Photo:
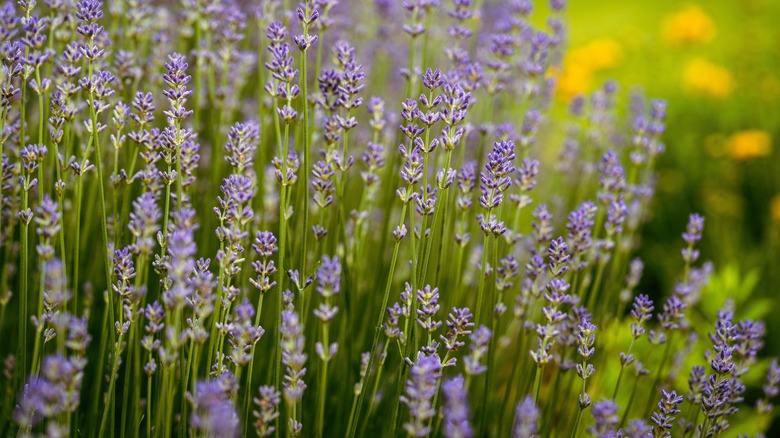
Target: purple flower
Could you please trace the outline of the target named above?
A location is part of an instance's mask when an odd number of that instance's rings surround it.
[[[173,213],[174,221],[173,229],[168,240],[167,252],[168,256],[165,266],[171,286],[163,294],[163,301],[168,310],[179,308],[185,304],[188,297],[192,292],[187,280],[195,270],[195,260],[196,246],[193,233],[196,226],[193,221],[195,212],[189,209],[181,209]]]
[[[634,321],[631,325],[632,336],[637,339],[645,333],[644,323],[650,319],[654,308],[653,304],[647,295],[639,294],[634,300],[632,307],[631,315]]]
[[[531,49],[528,54],[522,65],[523,70],[526,75],[532,78],[541,76],[546,71],[549,57],[549,48],[552,42],[550,38],[546,33],[540,31],[535,33],[534,33],[531,39]]]
[[[192,406],[189,423],[194,430],[226,437],[238,436],[240,424],[231,393],[222,380],[209,380],[197,382],[195,395],[188,394],[187,398]]]
[[[409,185],[414,185],[418,183],[422,177],[423,167],[423,158],[419,148],[415,146],[409,153],[402,144],[399,148],[400,155],[405,159],[403,167],[401,171],[401,178]]]
[[[597,197],[601,205],[608,206],[612,203],[618,200],[618,196],[625,190],[626,183],[624,170],[620,162],[617,154],[613,151],[609,151],[604,154],[598,167],[599,173],[599,180],[601,188],[598,193]]]
[[[510,175],[516,170],[512,162],[515,158],[515,145],[510,141],[503,141],[495,142],[492,152],[488,154],[488,161],[480,177],[482,194],[479,199],[481,206],[489,211],[499,206],[503,199],[503,192],[507,190],[511,184],[511,179]]]
[[[276,429],[273,423],[279,416],[277,408],[281,398],[281,393],[271,386],[262,386],[259,388],[260,396],[253,398],[253,403],[258,408],[251,413],[255,418],[254,426],[256,434],[261,437],[271,436]]]
[[[282,363],[286,366],[284,382],[284,397],[287,404],[294,404],[302,398],[306,385],[303,378],[306,373],[305,363],[308,357],[304,351],[304,345],[305,339],[303,333],[303,326],[300,321],[298,314],[292,310],[283,310],[280,329],[281,333]]]
[[[259,255],[265,258],[270,257],[275,253],[278,249],[276,244],[277,240],[273,233],[266,231],[257,231],[255,242],[252,247],[257,253]]]
[[[690,265],[696,262],[699,256],[699,251],[693,248],[695,245],[701,238],[704,225],[704,218],[697,214],[690,214],[689,221],[686,230],[682,235],[683,239],[687,244],[687,247],[682,249],[681,253],[686,265]]]
[[[59,211],[59,206],[48,194],[44,194],[43,200],[36,210],[37,215],[34,220],[38,228],[36,231],[39,236],[41,236],[42,242],[35,247],[39,255],[45,260],[50,259],[54,254],[54,249],[52,245],[52,240],[59,232],[61,228],[61,222],[62,216]]]
[[[471,193],[476,185],[476,162],[470,161],[463,166],[458,174],[457,180],[458,194],[457,201],[456,201],[458,208],[462,211],[468,210],[472,204],[472,198]]]
[[[486,326],[481,325],[472,333],[470,337],[471,342],[469,354],[463,358],[464,372],[470,376],[475,376],[484,373],[488,368],[480,362],[487,354],[489,341],[493,334]]]
[[[361,172],[361,177],[366,185],[367,186],[372,187],[376,185],[380,182],[380,178],[378,174],[379,169],[383,168],[385,164],[384,150],[384,146],[378,143],[368,142],[362,157],[363,161],[366,166],[367,170]]]
[[[535,144],[538,131],[542,121],[542,115],[537,109],[533,108],[526,112],[521,129],[519,142],[521,148],[527,148]]]
[[[192,94],[192,90],[188,90],[186,86],[192,77],[186,74],[187,64],[184,55],[175,53],[168,56],[168,62],[164,63],[167,73],[163,75],[163,79],[169,88],[162,91],[163,95],[168,98],[171,105],[170,109],[163,113],[170,118],[180,121],[183,119],[192,115],[193,111],[184,109],[187,98]]]
[[[644,420],[638,419],[628,421],[628,427],[624,429],[624,433],[627,438],[649,438],[653,437],[653,430]]]
[[[616,438],[619,436],[616,429],[620,419],[618,415],[618,406],[613,400],[603,400],[593,404],[592,410],[592,414],[595,420],[595,425],[588,428],[588,432],[598,438]]]
[[[152,251],[155,245],[155,241],[154,237],[160,229],[159,221],[162,215],[158,207],[154,194],[150,192],[145,192],[140,197],[133,201],[133,210],[130,214],[130,219],[128,225],[128,229],[135,238],[135,242],[132,248],[135,253],[149,255]]]
[[[585,365],[586,362],[591,359],[595,351],[594,347],[596,326],[587,319],[582,319],[581,323],[577,325],[577,343],[578,345],[577,352],[584,364],[577,364],[576,369],[578,374],[583,380],[587,380],[595,371],[592,364]]]
[[[224,148],[226,153],[225,159],[231,166],[235,167],[238,174],[244,174],[246,168],[251,168],[259,141],[259,127],[253,123],[239,123],[233,124],[228,133],[228,141]]]
[[[741,375],[748,370],[748,366],[752,364],[756,359],[758,352],[764,345],[763,338],[766,333],[765,323],[761,322],[757,322],[750,320],[742,320],[737,323],[734,349],[734,353],[738,360],[742,365],[738,371],[738,375]]]
[[[582,257],[587,254],[591,248],[593,243],[592,234],[595,221],[595,216],[597,209],[596,205],[589,201],[585,201],[575,210],[569,214],[566,226],[568,233],[567,238],[572,249],[573,263],[573,269],[578,270],[585,268],[588,264],[588,260],[582,260]]]
[[[410,412],[410,421],[403,424],[404,428],[411,437],[426,437],[430,432],[429,420],[437,413],[433,403],[433,399],[437,392],[438,382],[441,377],[442,365],[439,356],[435,354],[428,356],[418,352],[417,363],[412,363],[404,395],[400,396],[400,401],[408,407]]]
[[[671,437],[670,431],[673,426],[675,416],[681,412],[679,408],[680,403],[683,401],[683,397],[677,395],[676,391],[667,392],[662,389],[662,397],[658,404],[658,411],[653,412],[651,420],[655,426],[655,436],[667,438]]]
[[[368,112],[371,116],[371,120],[369,122],[370,127],[375,131],[379,132],[384,128],[386,123],[385,112],[385,103],[381,98],[376,96],[372,96],[369,100],[367,107]]]
[[[759,412],[763,414],[767,414],[771,412],[773,408],[771,401],[774,398],[780,393],[780,367],[777,358],[773,358],[768,368],[766,375],[766,382],[763,387],[764,397],[757,402],[756,407]]]
[[[75,16],[80,20],[77,31],[86,38],[90,40],[95,40],[101,35],[104,29],[96,23],[103,17],[102,2],[98,0],[81,0],[76,5],[76,11]],[[89,46],[83,48],[86,57],[95,59],[102,55],[102,51],[97,57],[94,52],[89,53]]]
[[[469,416],[468,394],[465,388],[465,382],[463,376],[459,374],[454,378],[445,380],[442,386],[445,402],[443,410],[444,414],[444,423],[443,430],[446,437],[451,438],[467,438],[474,435],[474,431],[471,426]]]
[[[541,414],[540,410],[536,405],[532,396],[528,395],[516,406],[516,413],[512,435],[513,438],[530,438],[537,437],[539,432],[538,424],[539,418]]]
[[[568,262],[570,258],[570,255],[568,251],[568,246],[565,242],[562,237],[559,237],[551,241],[549,248],[547,252],[550,262],[548,266],[551,274],[556,277],[561,276],[568,271]]]
[[[422,328],[431,334],[441,326],[441,321],[437,321],[435,318],[436,314],[441,307],[438,303],[439,297],[438,288],[431,288],[430,285],[426,285],[423,289],[417,291],[417,299],[420,304],[420,308],[417,311],[416,321]]]
[[[473,316],[470,312],[469,308],[457,308],[453,307],[447,318],[446,324],[449,329],[446,336],[440,334],[440,338],[449,352],[454,352],[463,347],[465,343],[458,340],[471,334],[474,323],[472,322]],[[449,365],[444,362],[444,366]]]
[[[322,263],[318,266],[316,276],[317,286],[315,290],[324,297],[329,298],[339,294],[341,290],[341,263],[338,256],[334,256],[331,258],[326,255],[322,258]]]
[[[264,328],[253,325],[253,317],[255,314],[255,310],[251,303],[245,297],[241,304],[235,308],[235,315],[232,322],[228,340],[231,346],[230,354],[228,358],[236,367],[240,367],[249,363],[252,357],[250,353],[252,348],[259,340],[265,332]]]
[[[335,186],[333,179],[335,173],[331,165],[321,160],[313,165],[311,173],[313,178],[311,184],[314,191],[314,201],[320,208],[324,208],[328,206],[332,203]]]
[[[17,406],[13,414],[13,418],[20,426],[22,430],[36,426],[42,419],[55,419],[60,415],[67,412],[72,413],[78,408],[80,401],[80,389],[83,376],[83,369],[87,361],[71,360],[60,354],[45,356],[41,369],[41,374],[35,377],[31,377],[25,385]]]
[[[532,223],[532,227],[534,231],[536,243],[542,248],[544,244],[552,239],[553,228],[552,225],[552,217],[547,208],[546,204],[539,204],[532,213],[532,216],[536,219]]]
[[[550,0],[550,5],[551,9],[557,12],[559,12],[566,8],[566,5],[567,1],[565,0]]]
[[[685,317],[684,312],[687,307],[685,303],[680,300],[677,296],[672,296],[664,303],[662,312],[658,317],[662,325],[665,330],[675,330],[679,328],[681,323]]]
[[[327,256],[323,256],[322,263],[318,266],[316,274],[316,280],[317,284],[316,289],[319,294],[324,298],[324,302],[320,304],[318,308],[314,310],[314,314],[324,323],[330,322],[336,315],[339,309],[331,304],[331,299],[341,292],[341,274],[342,270],[339,257],[335,256],[331,258]],[[316,348],[322,352],[321,357],[329,357],[336,353],[337,344],[333,343],[328,347],[332,354],[327,355],[322,345],[318,343]]]

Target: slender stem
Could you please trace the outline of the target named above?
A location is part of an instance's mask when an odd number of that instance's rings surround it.
[[[401,240],[396,240],[391,261],[390,268],[383,297],[382,305],[379,310],[379,313],[375,329],[374,337],[370,351],[369,362],[367,366],[369,375],[375,358],[377,347],[382,330],[382,324],[389,299],[390,289],[391,289],[397,261],[400,244]],[[356,415],[350,429],[349,438],[353,438],[360,420],[361,410],[365,394],[365,389],[363,386],[359,393]],[[404,224],[408,205],[405,202],[401,213],[400,225]],[[377,381],[375,385],[374,394],[375,394],[381,368],[378,368]]]
[[[252,399],[251,394],[253,386],[252,383],[256,343],[251,346],[250,359],[247,378],[244,405],[244,415],[246,416],[244,426],[245,431],[249,430],[248,424],[251,416],[250,405]],[[255,318],[255,326],[259,326],[261,317],[264,298],[264,294],[261,292],[258,302],[256,315]],[[268,262],[264,259],[264,263]]]
[[[356,393],[353,398],[353,400],[350,411],[350,415],[348,421],[348,427],[347,431],[346,436],[349,436],[351,433],[351,429],[352,425],[355,415],[357,404],[358,398],[358,394]]]
[[[18,353],[19,361],[17,365],[19,372],[23,373],[27,371],[27,325],[29,320],[28,315],[28,278],[29,274],[28,270],[29,246],[28,238],[29,226],[23,218],[21,226],[21,247],[20,262],[21,266],[20,273],[20,301],[19,324],[19,349]],[[21,193],[21,211],[25,211],[28,207],[28,193],[27,186],[29,183],[29,174],[25,180]]]
[[[120,437],[124,438],[126,432],[127,418],[131,417],[132,411],[135,407],[128,403],[129,399],[130,384],[131,374],[133,370],[133,364],[131,361],[131,357],[135,349],[137,324],[133,324],[130,330],[130,335],[128,339],[127,350],[127,363],[124,369],[124,380],[122,400],[122,410],[120,422]]]
[[[538,406],[538,399],[540,391],[541,383],[542,378],[543,368],[541,365],[537,365],[534,382],[534,401]]]
[[[282,167],[281,171],[282,175],[281,192],[279,200],[279,245],[278,256],[279,284],[277,304],[277,315],[280,319],[283,306],[282,294],[284,290],[285,267],[284,262],[287,242],[286,241],[286,231],[287,221],[286,214],[287,178],[286,174],[287,168],[287,141],[289,137],[289,123],[285,123],[284,134],[282,145],[282,158],[281,156]],[[277,387],[281,387],[281,370],[282,366],[281,349],[281,331],[277,329],[277,336],[275,348],[276,352],[275,367],[275,376],[274,380]]]
[[[98,436],[106,436],[106,431],[109,414],[111,411],[111,406],[114,401],[114,391],[119,363],[120,349],[119,345],[121,345],[123,336],[121,333],[115,347],[113,357],[113,363],[109,380],[109,384],[107,392],[108,396],[108,399],[104,408],[103,412]]]
[[[300,266],[302,275],[306,275],[307,248],[309,229],[309,176],[311,164],[310,125],[309,115],[307,57],[308,50],[303,50],[301,54],[301,79],[303,119],[303,158],[302,165],[303,169],[302,182],[304,186],[303,213],[302,245]],[[303,37],[305,41],[308,37],[309,28],[308,24],[303,24]],[[304,2],[305,12],[307,20],[310,13],[310,4],[308,0]]]
[[[622,428],[629,414],[634,401],[637,390],[640,378],[638,375],[634,382],[634,383],[629,399],[623,414],[621,417],[621,422],[618,428]]]
[[[475,326],[479,327],[481,320],[481,315],[483,304],[487,264],[489,235],[484,237],[483,243],[481,263],[481,267],[477,297],[477,302],[475,310]]]
[[[327,391],[328,371],[328,367],[330,359],[329,346],[329,323],[324,321],[322,329],[323,348],[325,357],[322,362],[320,383],[319,392],[319,404],[317,418],[317,436],[323,436],[325,411],[325,404]]]
[[[611,399],[614,400],[616,399],[625,367],[625,366],[622,362],[621,364],[621,368],[619,372],[616,384]],[[632,337],[632,340],[627,351],[626,356],[630,355],[631,351],[636,339]]]
[[[152,375],[147,375],[147,389],[146,412],[146,417],[145,421],[146,425],[146,436],[151,438],[151,416],[152,394],[152,389],[153,379]]]
[[[44,141],[44,126],[46,122],[44,120],[44,110],[45,112],[43,91],[42,89],[38,91],[39,121],[39,139],[38,143],[42,146],[45,146]],[[43,160],[38,167],[38,200],[39,204],[43,202],[44,186],[43,174],[44,166]],[[38,66],[35,70],[36,80],[40,88],[41,84],[40,66]]]
[[[571,438],[576,438],[578,434],[579,429],[579,425],[584,409],[580,408],[578,410],[576,418],[571,430],[570,437]]]
[[[369,406],[368,415],[369,419],[373,411],[374,407],[374,403],[377,395],[383,369],[385,363],[387,350],[387,345],[384,350],[379,353],[380,361],[377,367],[377,373],[376,377],[372,391],[372,396],[369,402]]]

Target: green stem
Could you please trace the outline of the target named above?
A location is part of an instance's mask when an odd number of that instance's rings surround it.
[[[540,391],[542,376],[543,371],[543,367],[539,365],[537,365],[534,382],[534,401],[538,406],[538,399]]]
[[[477,297],[477,302],[475,312],[475,326],[479,327],[481,320],[481,316],[483,304],[484,296],[486,271],[487,267],[488,247],[488,237],[486,234],[483,241],[482,257],[481,260],[481,267]],[[490,210],[488,210],[488,219],[490,214]]]
[[[244,430],[249,431],[249,420],[251,416],[250,407],[252,398],[251,395],[253,386],[252,383],[255,354],[256,343],[252,346],[250,354],[251,358],[249,363],[248,372],[246,383],[246,387],[244,405],[244,415],[246,416],[244,424]],[[255,317],[255,326],[259,326],[262,312],[264,297],[264,295],[261,291],[257,306],[257,311]],[[268,261],[264,261],[264,263]],[[194,384],[194,378],[193,383]]]
[[[28,238],[29,226],[26,221],[22,220],[21,229],[20,280],[20,300],[19,325],[19,349],[18,353],[19,361],[17,364],[18,373],[23,373],[27,371],[27,325],[29,320],[28,313],[28,278],[29,274],[28,270],[29,246]],[[29,175],[28,175],[22,188],[21,197],[21,211],[25,211],[28,207],[28,196],[27,185],[29,182]]]
[[[304,186],[303,211],[302,247],[300,264],[301,268],[301,275],[306,275],[307,248],[309,229],[309,176],[311,164],[310,126],[309,115],[307,65],[307,55],[308,51],[304,50],[301,54],[301,80],[303,116],[303,158],[302,165],[303,169],[302,182]],[[304,13],[308,19],[310,6],[309,1],[305,1],[305,9]],[[303,38],[307,40],[308,34],[308,25],[303,24]],[[346,132],[345,134],[345,145],[346,143]]]
[[[621,417],[621,422],[619,428],[623,427],[627,418],[630,413],[631,408],[633,404],[637,390],[640,378],[639,376],[635,379],[629,399],[623,414]]]
[[[368,375],[370,373],[376,354],[377,347],[382,330],[382,324],[389,299],[390,289],[391,289],[397,261],[400,244],[400,239],[395,242],[390,268],[383,297],[382,306],[380,307],[371,348],[369,354],[369,362],[367,365]],[[363,401],[365,397],[365,389],[363,386],[359,393],[356,415],[350,429],[349,438],[354,438],[354,435],[360,422],[360,418]],[[404,224],[408,205],[405,202],[401,213],[400,225]],[[377,373],[377,379],[374,390],[376,391],[381,370],[381,366]],[[412,230],[412,239],[414,238]],[[371,403],[374,403],[372,398]]]
[[[284,136],[282,143],[282,167],[281,171],[282,175],[281,190],[279,201],[279,243],[278,258],[279,282],[277,305],[277,315],[279,323],[281,322],[281,315],[283,307],[282,293],[284,289],[285,267],[284,262],[287,242],[286,241],[286,229],[287,223],[286,214],[287,178],[286,174],[287,168],[287,141],[289,137],[289,123],[285,123]],[[277,329],[276,343],[275,376],[274,381],[277,387],[281,387],[281,371],[282,367],[281,348],[281,331]]]
[[[322,365],[319,392],[319,404],[317,418],[317,436],[323,437],[324,427],[325,405],[327,389],[328,371],[328,367],[330,359],[329,350],[329,324],[325,321],[322,328],[323,350],[327,358],[323,360]]]
[[[581,420],[582,414],[584,409],[580,408],[578,411],[574,424],[571,430],[570,437],[571,438],[576,438],[578,434],[579,428],[579,424]]]

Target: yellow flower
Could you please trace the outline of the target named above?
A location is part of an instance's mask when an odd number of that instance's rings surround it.
[[[614,67],[621,62],[623,55],[623,50],[620,44],[613,39],[607,38],[600,38],[592,41],[583,46],[574,49],[570,52],[568,61],[574,64],[586,67],[593,71]]]
[[[736,160],[746,160],[754,158],[767,156],[771,154],[772,144],[771,136],[767,132],[759,130],[745,130],[733,134],[728,141],[728,150],[731,157]]]
[[[678,11],[669,15],[663,20],[661,30],[664,40],[672,44],[683,45],[697,43],[708,42],[712,40],[716,33],[716,27],[712,18],[698,5],[686,5]]]
[[[617,66],[623,59],[623,49],[617,41],[607,38],[599,38],[579,47],[571,49],[567,55],[558,82],[558,88],[562,96],[567,99],[575,95],[587,92],[591,87],[594,73],[599,71]]]
[[[682,81],[684,87],[692,91],[702,93],[717,98],[724,98],[730,95],[733,89],[733,79],[731,73],[724,67],[713,63],[703,58],[695,58],[686,65],[683,71]]]
[[[780,194],[773,196],[770,205],[770,212],[772,219],[776,222],[780,222]]]

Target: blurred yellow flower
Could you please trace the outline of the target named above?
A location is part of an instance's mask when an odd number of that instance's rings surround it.
[[[728,141],[728,150],[731,157],[736,160],[746,160],[754,158],[767,156],[771,154],[772,144],[771,136],[767,132],[759,130],[746,130],[732,134]]]
[[[712,18],[698,5],[693,4],[685,6],[678,11],[669,15],[663,20],[661,29],[664,40],[672,44],[682,45],[696,43],[709,42],[714,38],[716,31],[716,27]]]
[[[776,222],[780,222],[780,194],[773,197],[770,203],[770,210],[771,218]]]
[[[684,67],[682,78],[683,86],[692,91],[702,93],[717,98],[724,98],[730,95],[733,89],[733,79],[731,73],[724,67],[713,63],[703,58],[694,58]]]
[[[593,74],[601,70],[614,67],[621,63],[623,56],[623,48],[616,40],[607,38],[599,38],[579,47],[571,49],[565,58],[564,67],[560,74],[558,82],[559,91],[564,98],[569,98],[588,91],[591,87]]]

